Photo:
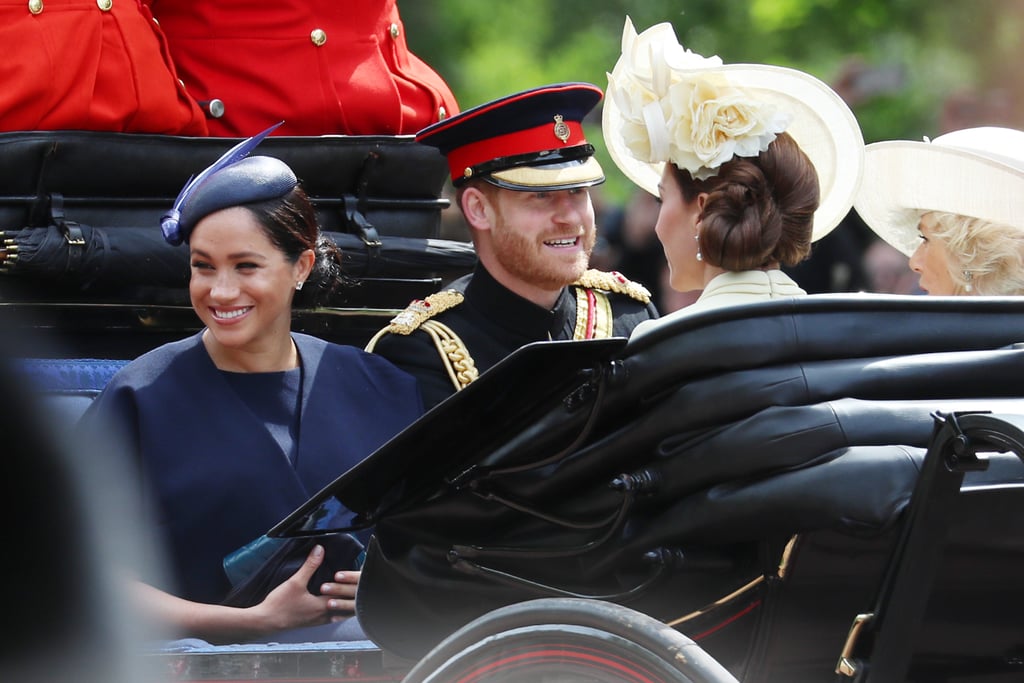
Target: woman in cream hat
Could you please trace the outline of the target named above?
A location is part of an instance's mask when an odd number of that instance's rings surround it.
[[[910,267],[920,275],[920,287],[932,295],[1024,295],[1024,131],[995,127],[978,127],[951,132],[929,141],[883,141],[866,146],[865,177],[854,206],[865,222],[884,240],[910,257]]]
[[[724,65],[718,57],[705,58],[681,47],[670,24],[662,22],[638,34],[627,17],[624,30],[621,55],[610,77],[603,117],[603,131],[611,157],[625,175],[662,201],[656,230],[668,260],[673,290],[704,290],[696,302],[680,313],[806,293],[779,268],[800,262],[810,253],[811,243],[829,233],[848,212],[860,180],[863,156],[863,138],[853,113],[830,87],[808,74],[788,68],[756,64]]]

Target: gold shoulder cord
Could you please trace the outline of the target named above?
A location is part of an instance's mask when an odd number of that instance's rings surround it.
[[[378,341],[386,334],[409,335],[417,329],[425,332],[432,339],[456,391],[463,389],[478,377],[479,373],[466,345],[451,328],[431,318],[461,303],[464,299],[462,293],[454,290],[446,290],[413,302],[387,325],[375,334],[364,348],[368,352],[373,352]]]
[[[435,320],[428,320],[419,327],[428,334],[434,342],[456,391],[461,390],[477,379],[479,373],[467,348],[460,338],[447,326]]]

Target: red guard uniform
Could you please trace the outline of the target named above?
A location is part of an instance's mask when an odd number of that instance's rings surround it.
[[[0,45],[4,46],[0,66],[0,130],[85,130],[158,133],[202,136],[208,132],[203,112],[189,96],[175,74],[163,36],[148,9],[138,0],[0,0]]]
[[[456,100],[447,84],[431,67],[409,52],[395,0],[218,0],[212,1],[148,0],[169,42],[174,62],[190,93],[203,103],[215,102],[214,113],[223,105],[222,116],[208,119],[211,136],[248,137],[283,119],[275,135],[370,134],[410,134],[457,112]]]

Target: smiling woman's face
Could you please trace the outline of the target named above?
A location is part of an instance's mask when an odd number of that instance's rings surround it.
[[[950,269],[952,261],[945,244],[934,236],[937,225],[932,214],[925,213],[919,223],[919,230],[921,237],[921,242],[911,257],[909,263],[911,268],[920,275],[920,287],[930,295],[947,296],[956,294],[956,285],[950,274]]]
[[[191,274],[189,288],[192,305],[220,350],[230,355],[237,353],[257,353],[288,337],[291,323],[291,306],[296,283],[305,279],[304,261],[290,262],[282,251],[273,244],[252,213],[243,207],[232,207],[211,214],[200,221],[192,232],[190,243]]]

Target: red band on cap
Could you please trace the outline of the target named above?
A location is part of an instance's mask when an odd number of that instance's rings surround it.
[[[519,131],[468,144],[450,151],[447,156],[452,180],[464,178],[466,169],[498,158],[566,148],[587,143],[580,122],[570,121],[563,122],[570,133],[564,142],[555,135],[555,121],[533,128]]]

